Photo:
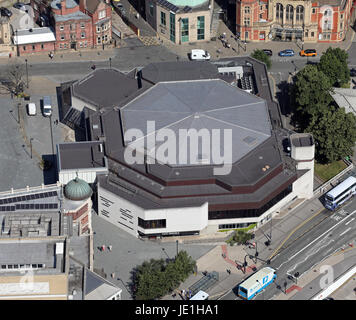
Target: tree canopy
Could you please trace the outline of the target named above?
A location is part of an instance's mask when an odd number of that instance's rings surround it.
[[[320,109],[327,108],[332,101],[333,100],[329,92],[332,90],[330,81],[328,77],[314,65],[307,65],[296,75],[293,88],[292,86],[292,94],[295,106],[296,116],[302,129],[304,129],[309,125],[309,121],[318,113]]]
[[[261,50],[255,49],[251,55],[251,57],[252,57],[266,64],[268,70],[271,66],[272,65],[270,57],[262,50]]]
[[[149,300],[156,299],[163,296],[179,286],[179,284],[185,280],[194,270],[196,264],[194,260],[188,255],[186,251],[180,251],[175,259],[173,260],[166,261],[162,259],[157,260],[153,259],[146,261],[141,265],[136,268],[135,276],[133,282],[135,290],[134,289],[135,298],[139,300]]]
[[[339,48],[333,48],[329,47],[326,51],[321,57],[318,66],[319,70],[323,72],[330,80],[332,86],[339,87],[346,84],[350,82],[350,73],[347,62],[348,58],[348,54],[346,51]]]
[[[318,160],[323,163],[329,163],[340,159],[353,153],[352,148],[354,147],[356,139],[356,117],[351,113],[345,113],[344,107],[335,109],[332,107],[328,109],[321,109],[308,126],[305,131],[312,133],[317,143],[316,148]]]
[[[301,131],[312,133],[316,142],[316,157],[320,163],[329,163],[340,159],[351,154],[356,141],[356,118],[354,114],[350,113],[346,114],[344,108],[337,107],[330,93],[334,85],[341,85],[349,81],[349,71],[347,67],[347,53],[339,48],[334,49],[329,48],[321,58],[319,65],[306,65],[294,78],[294,82],[291,92],[292,102],[295,108],[295,112],[294,117]]]

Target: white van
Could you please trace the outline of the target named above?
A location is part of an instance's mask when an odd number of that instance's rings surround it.
[[[35,116],[37,112],[35,103],[30,103],[28,104],[27,105],[27,111],[29,116]]]
[[[50,96],[44,96],[43,99],[43,115],[46,116],[51,116],[52,113],[51,98]]]
[[[200,61],[210,60],[210,55],[207,51],[200,49],[192,49],[191,52],[190,56],[191,60],[195,60]]]
[[[190,298],[190,300],[208,300],[209,296],[210,295],[205,292],[201,290],[200,291],[196,293],[193,297]]]

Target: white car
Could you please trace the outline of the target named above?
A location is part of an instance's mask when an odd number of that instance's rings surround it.
[[[37,115],[36,114],[37,112],[35,103],[29,103],[27,106],[28,115],[31,116]]]
[[[207,51],[200,49],[193,49],[192,51],[191,49],[190,58],[191,60],[202,61],[209,61],[210,59],[210,55]]]

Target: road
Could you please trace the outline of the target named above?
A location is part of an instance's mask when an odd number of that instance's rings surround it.
[[[288,279],[288,275],[294,275],[297,271],[300,277],[320,262],[337,251],[346,244],[350,243],[355,239],[356,233],[356,201],[355,199],[343,207],[335,212],[331,212],[324,210],[321,214],[328,214],[327,218],[322,220],[319,224],[307,232],[274,257],[271,262],[270,266],[277,270],[277,280],[263,291],[264,292],[256,296],[254,300],[267,300],[272,299],[277,295],[284,291],[295,283],[294,278]],[[222,300],[234,300],[239,299],[232,291],[224,296]]]

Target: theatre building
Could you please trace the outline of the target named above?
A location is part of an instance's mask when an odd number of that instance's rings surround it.
[[[242,227],[254,223],[263,224],[297,198],[310,198],[313,194],[314,140],[310,134],[295,134],[281,128],[277,104],[271,97],[265,65],[249,58],[238,58],[232,61],[222,61],[215,64],[208,62],[173,62],[152,64],[125,75],[114,69],[98,71],[68,87],[72,93],[71,108],[77,108],[86,114],[86,126],[88,141],[100,142],[93,153],[88,152],[87,157],[99,158],[97,153],[101,152],[105,160],[100,163],[108,171],[99,173],[98,162],[83,159],[89,169],[98,171],[94,184],[99,216],[136,237],[148,237],[213,233],[219,230]],[[185,150],[180,135],[183,130],[209,133],[211,138],[217,131],[221,134],[208,151],[198,143],[195,152],[191,153],[193,142],[187,144],[189,150]],[[91,88],[106,79],[109,83],[101,86],[104,96],[95,97]],[[133,163],[128,161],[127,154],[142,155],[143,161]],[[168,129],[177,140],[156,138]],[[74,152],[62,154],[61,163],[68,162]],[[134,129],[143,135],[135,140],[130,139],[130,134]],[[166,152],[157,152],[164,147],[175,155],[168,160]],[[183,151],[188,153],[188,162],[180,161]],[[241,89],[241,83],[252,83],[251,88]],[[215,160],[220,156],[230,155],[219,164]],[[118,89],[110,95],[107,91],[113,86]],[[224,166],[229,169],[224,172],[216,172]],[[83,148],[83,143],[78,143],[78,148]],[[154,120],[154,126],[147,125]],[[232,135],[229,141],[227,131]],[[126,92],[121,98],[120,91]],[[110,81],[116,77],[119,81]],[[82,170],[87,170],[78,163]]]

